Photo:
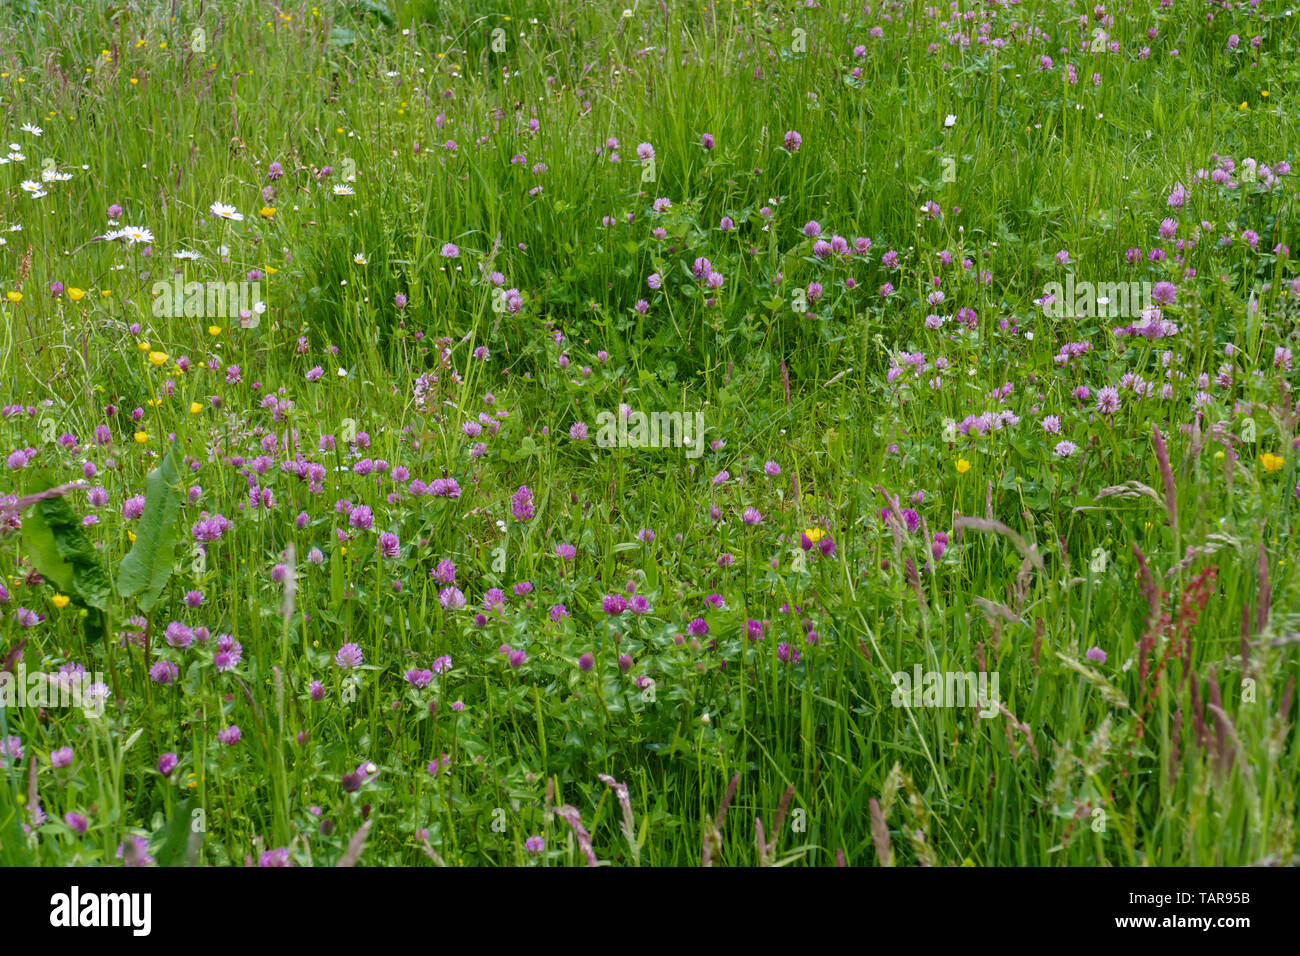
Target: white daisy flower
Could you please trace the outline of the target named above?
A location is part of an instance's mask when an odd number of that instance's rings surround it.
[[[353,188],[344,184],[335,184],[333,187],[333,194],[337,196],[354,195],[354,191]]]
[[[955,125],[956,121],[956,116],[953,114],[948,114],[944,120],[944,128],[950,128]]]
[[[173,253],[173,258],[180,260],[184,260],[197,261],[201,256],[196,252],[188,250],[179,250]]]
[[[43,134],[43,130],[35,125],[28,123],[21,125],[21,130],[38,137]]]
[[[121,234],[133,244],[138,242],[151,243],[154,241],[153,234],[148,230],[142,227],[132,226],[128,226],[121,229]]]
[[[25,191],[33,194],[41,189],[40,184],[32,180],[25,180],[20,183],[20,188]]]
[[[353,258],[354,263],[358,265],[363,265],[367,264],[367,259],[365,255],[361,253],[357,253]]]
[[[26,159],[25,155],[17,151],[13,151],[8,154],[9,160],[16,162],[24,161]]]
[[[236,222],[244,220],[243,214],[239,213],[233,205],[229,205],[217,202],[214,202],[210,207],[210,213],[214,216]]]

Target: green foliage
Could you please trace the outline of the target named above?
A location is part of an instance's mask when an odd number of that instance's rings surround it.
[[[24,549],[36,570],[84,607],[105,611],[111,592],[111,583],[99,557],[84,530],[80,519],[63,496],[59,495],[36,502],[23,526]]]
[[[159,466],[150,472],[146,479],[145,505],[132,548],[122,560],[117,572],[117,592],[123,598],[135,597],[141,611],[149,612],[160,597],[173,571],[174,550],[178,535],[177,524],[183,497],[173,453],[168,453]]]

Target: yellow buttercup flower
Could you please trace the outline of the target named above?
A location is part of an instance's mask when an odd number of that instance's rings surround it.
[[[195,401],[190,403],[189,409],[190,413],[195,415],[199,414],[202,410],[202,406],[199,402]]]
[[[135,542],[137,537],[135,533],[131,531],[128,531],[128,537],[131,543]]]
[[[6,296],[9,301],[16,303],[22,300],[23,296],[21,292],[13,290],[6,292]]]
[[[61,609],[67,606],[70,601],[70,597],[63,594],[56,593],[52,598],[52,602],[55,606],[57,608]]]
[[[147,341],[143,341],[138,344],[138,348],[142,351],[149,351],[151,347],[150,343]]]
[[[136,431],[133,436],[136,442],[142,444],[146,443],[149,439],[148,433],[143,431]]]
[[[66,291],[69,298],[73,301],[80,301],[85,295],[85,291],[82,289],[74,287],[70,287]]]
[[[151,351],[149,354],[149,360],[153,365],[158,366],[165,364],[168,360],[168,355],[166,352],[158,351]]]
[[[813,527],[805,530],[804,534],[811,542],[815,543],[821,539],[825,534],[824,530],[818,527]]]
[[[207,330],[210,336],[216,337],[221,334],[222,330],[221,326],[214,325],[210,325]]]
[[[274,207],[265,206],[260,209],[258,214],[263,218],[268,219],[272,218],[276,213],[276,208]]]
[[[963,457],[959,457],[956,463],[956,469],[959,474],[965,474],[971,469],[971,463]]]
[[[1264,453],[1259,456],[1259,461],[1266,472],[1271,473],[1280,469],[1284,463],[1284,458],[1270,453]]]

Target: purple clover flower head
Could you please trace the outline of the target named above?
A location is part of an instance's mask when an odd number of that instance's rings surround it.
[[[154,864],[154,858],[148,855],[148,840],[142,836],[132,835],[117,848],[115,856],[127,867],[146,867]]]
[[[179,673],[177,666],[174,662],[163,660],[156,663],[152,666],[149,672],[150,679],[154,682],[160,684],[169,684],[174,682],[178,679]]]
[[[434,675],[432,671],[427,669],[418,669],[412,668],[406,672],[405,677],[409,684],[416,689],[422,689],[428,685],[432,680]]]
[[[530,520],[535,514],[532,491],[525,485],[521,485],[512,497],[511,502],[512,513],[516,520],[522,522]]]

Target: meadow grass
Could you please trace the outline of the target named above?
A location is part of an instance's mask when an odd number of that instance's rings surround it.
[[[161,5],[12,1],[0,8],[0,367],[3,371],[0,650],[11,671],[60,673],[103,708],[0,705],[0,863],[209,864],[756,865],[1232,865],[1294,861],[1300,764],[1295,731],[1300,588],[1291,541],[1299,493],[1295,349],[1300,305],[1293,158],[1300,30],[1284,4],[835,4],[524,2]],[[610,448],[598,424],[629,413],[703,415],[703,451],[624,441]],[[894,674],[997,675],[991,713],[898,692]],[[1066,282],[1147,284],[1155,299],[1118,317],[1048,290]],[[257,286],[243,310],[158,306],[175,279]]]

